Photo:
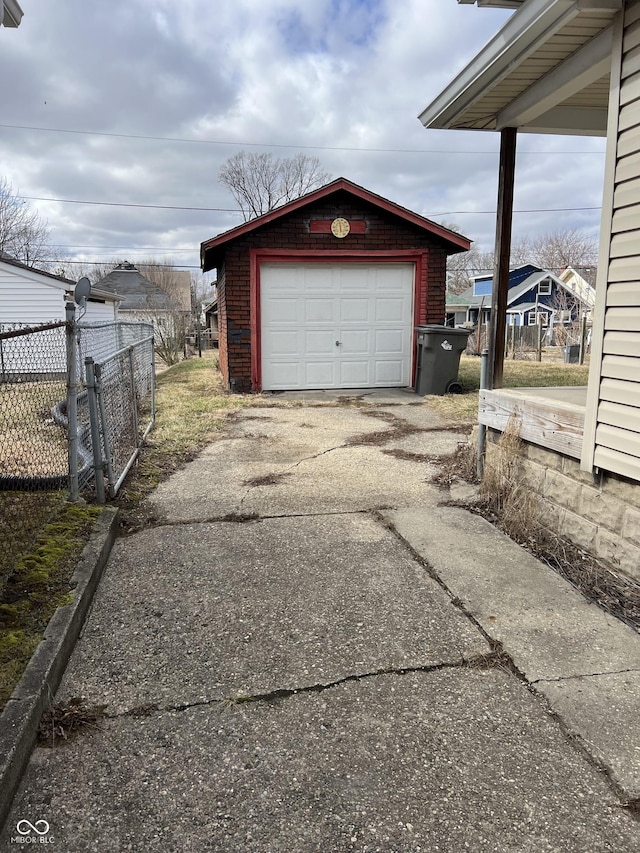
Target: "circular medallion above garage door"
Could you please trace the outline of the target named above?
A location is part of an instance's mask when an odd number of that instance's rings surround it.
[[[405,387],[411,383],[412,323],[415,265],[399,263],[261,263],[260,268],[261,343],[262,390],[285,390],[396,387]]]

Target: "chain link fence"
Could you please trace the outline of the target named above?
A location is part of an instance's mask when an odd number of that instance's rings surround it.
[[[113,354],[99,362],[93,357],[86,357],[88,403],[93,437],[94,468],[98,473],[96,477],[96,489],[98,500],[102,502],[105,498],[105,487],[111,497],[115,496],[131,466],[137,457],[139,449],[155,420],[155,368],[152,327],[141,324],[138,333],[146,336],[133,343],[130,336],[126,345]]]
[[[4,544],[0,556],[0,590],[20,555],[30,548],[38,535],[74,490],[90,498],[94,487],[99,498],[99,488],[94,475],[98,469],[100,484],[106,472],[109,492],[114,495],[154,418],[154,366],[152,325],[137,323],[72,324],[61,321],[35,327],[0,324],[0,540]],[[102,407],[104,418],[98,428],[100,450],[96,452],[92,439],[92,421],[85,369],[85,361],[91,358],[102,379]]]

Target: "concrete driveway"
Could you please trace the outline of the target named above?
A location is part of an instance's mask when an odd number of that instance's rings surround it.
[[[277,408],[249,408],[230,419],[224,436],[153,493],[149,527],[117,542],[56,701],[82,696],[91,705],[105,705],[106,715],[96,730],[86,730],[57,749],[36,748],[1,840],[11,850],[19,820],[47,821],[57,849],[69,851],[328,851],[618,852],[640,848],[640,827],[623,803],[640,794],[636,711],[640,648],[635,632],[587,604],[573,589],[479,518],[443,504],[449,496],[428,482],[436,469],[427,456],[454,450],[460,438],[406,392],[388,392],[320,407],[312,396],[288,395]]]

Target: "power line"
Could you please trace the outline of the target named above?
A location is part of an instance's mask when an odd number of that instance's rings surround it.
[[[101,201],[69,199],[42,197],[17,196],[15,197],[24,200],[32,200],[65,203],[91,205],[146,209],[179,210],[201,212],[228,212],[240,214],[241,210],[237,208],[212,208],[185,206],[106,202]],[[585,206],[581,207],[551,208],[521,209],[514,209],[512,213],[530,213],[571,212],[597,210],[601,210],[601,206]],[[443,212],[428,214],[429,218],[458,215],[495,215],[496,209],[491,210],[463,210]]]
[[[264,143],[223,140],[197,139],[191,138],[106,132],[7,124],[0,124],[0,128],[69,134],[76,135],[85,135],[139,140],[211,145],[289,149],[339,151],[384,153],[431,154],[479,154],[496,155],[496,151],[476,150],[422,149],[404,149],[311,145],[300,145],[280,143]],[[605,151],[519,151],[520,154],[548,155],[546,154],[574,155],[591,154],[604,155]]]
[[[239,214],[243,212],[237,208],[232,209],[228,208],[210,208],[167,205],[142,204],[136,203],[119,203],[89,200],[66,199],[45,197],[14,196],[23,200],[30,200],[47,201],[63,203],[93,205],[134,208],[153,209],[180,210],[191,211],[214,212],[231,212]]]

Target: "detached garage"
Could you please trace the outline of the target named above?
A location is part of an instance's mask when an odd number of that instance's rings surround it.
[[[220,367],[228,388],[237,391],[259,391],[401,387],[412,386],[415,366],[415,326],[445,321],[446,255],[469,250],[470,242],[460,235],[341,178],[290,203],[201,244],[202,270],[217,269]]]

